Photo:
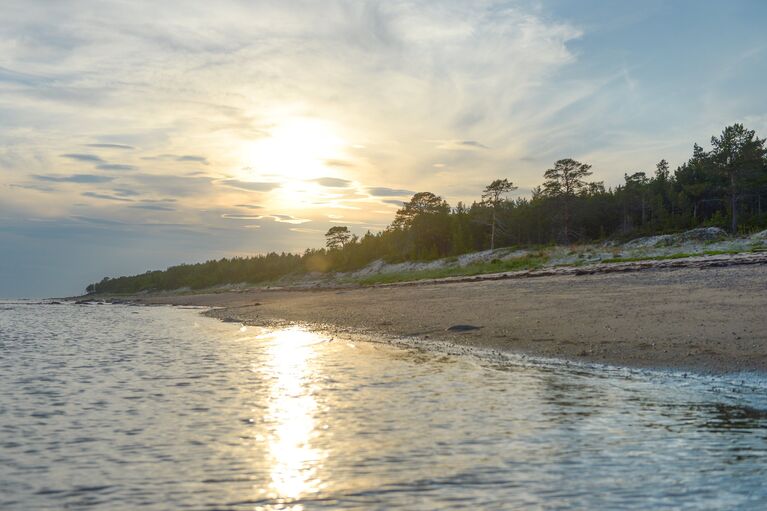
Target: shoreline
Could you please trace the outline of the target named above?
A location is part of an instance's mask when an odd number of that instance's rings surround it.
[[[460,348],[473,348],[525,356],[638,369],[668,369],[710,374],[755,372],[767,375],[767,257],[762,255],[730,264],[722,258],[681,265],[682,261],[658,261],[653,264],[630,263],[621,270],[593,271],[589,268],[574,268],[564,273],[519,277],[479,276],[435,282],[412,282],[359,288],[264,289],[211,293],[136,296],[124,299],[133,303],[184,305],[212,307],[205,315],[224,320],[260,326],[306,323],[331,332],[406,339],[415,348],[419,342],[443,341]],[[459,324],[479,327],[461,332],[448,330]]]

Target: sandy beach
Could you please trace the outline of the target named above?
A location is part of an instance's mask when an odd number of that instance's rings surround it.
[[[530,355],[644,368],[672,368],[709,373],[767,370],[767,264],[692,268],[659,268],[627,273],[572,274],[546,277],[348,289],[304,290],[262,290],[174,296],[149,296],[134,300],[142,303],[210,306],[219,308],[208,313],[212,316],[259,326],[303,322],[339,331],[433,340]],[[454,325],[471,325],[479,328],[459,333],[447,330]]]

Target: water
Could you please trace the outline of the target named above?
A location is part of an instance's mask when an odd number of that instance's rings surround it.
[[[518,365],[499,369],[474,360],[329,337],[298,328],[267,331],[206,319],[193,310],[113,306],[0,304],[0,508],[4,510],[83,509],[307,509],[763,509],[767,494],[767,404],[761,383],[747,386],[676,376]]]

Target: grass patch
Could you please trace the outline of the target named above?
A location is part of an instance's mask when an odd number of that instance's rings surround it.
[[[548,260],[548,256],[538,253],[506,260],[500,260],[496,259],[490,262],[476,263],[462,267],[453,267],[419,271],[379,274],[357,280],[357,283],[363,286],[443,278],[458,276],[470,276],[538,268],[544,265]]]
[[[744,250],[712,250],[708,251],[704,251],[703,254],[712,256],[715,255],[732,255],[744,252]]]

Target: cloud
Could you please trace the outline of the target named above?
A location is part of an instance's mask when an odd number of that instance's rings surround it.
[[[77,161],[93,163],[102,163],[105,161],[101,157],[92,154],[72,153],[68,153],[60,155],[65,158],[72,159]]]
[[[209,178],[201,177],[192,177],[169,174],[129,173],[121,176],[121,180],[131,182],[136,189],[143,191],[147,194],[158,195],[163,195],[173,197],[192,197],[205,196],[214,191]]]
[[[324,234],[326,231],[319,229],[314,229],[298,227],[294,227],[289,229],[289,231],[301,233],[314,234]]]
[[[197,155],[188,155],[166,154],[160,154],[162,155],[148,156],[144,156],[140,159],[151,161],[166,161],[189,162],[199,163],[203,165],[208,165],[209,163],[206,157]]]
[[[224,213],[221,218],[236,220],[259,220],[267,218],[270,218],[276,222],[280,223],[299,224],[310,222],[310,220],[295,217],[290,215],[282,214],[252,215],[244,215],[240,214]]]
[[[380,202],[400,207],[404,206],[405,202],[400,200],[383,200]]]
[[[13,183],[8,185],[9,187],[31,190],[48,193],[56,191],[54,188],[47,186],[32,184],[17,184]]]
[[[343,160],[335,159],[329,159],[324,161],[325,165],[330,167],[349,168],[356,167],[353,163]]]
[[[291,216],[292,215],[278,214],[269,215],[277,222],[284,223],[296,224],[300,224],[312,221],[308,219],[303,219]]]
[[[378,197],[391,197],[406,196],[410,196],[415,194],[415,192],[409,190],[403,189],[396,189],[384,187],[368,187],[367,191],[371,196]]]
[[[87,223],[92,223],[92,224],[112,226],[126,225],[127,223],[104,218],[97,218],[79,215],[73,215],[69,218],[76,220]]]
[[[270,182],[252,182],[233,179],[224,179],[222,180],[215,181],[216,184],[224,185],[225,186],[242,190],[260,192],[268,192],[280,187],[280,183]]]
[[[105,163],[99,164],[96,168],[101,170],[120,171],[130,171],[139,169],[136,166],[127,164],[118,164]]]
[[[173,203],[177,202],[177,199],[171,198],[166,198],[162,199],[141,199],[141,201],[139,202],[152,204],[161,203]]]
[[[329,177],[322,177],[311,180],[325,187],[336,188],[344,188],[349,187],[352,182],[349,180],[337,178]]]
[[[84,146],[89,147],[111,149],[133,150],[136,147],[129,145],[125,144],[105,143],[94,143],[90,144],[87,144]]]
[[[49,78],[38,75],[20,72],[0,66],[0,83],[8,83],[26,86],[37,86],[50,82]]]
[[[65,183],[91,184],[108,182],[113,180],[113,177],[90,174],[55,175],[44,175],[34,174],[31,176],[35,179],[43,181]]]
[[[161,204],[145,203],[140,204],[136,204],[129,207],[133,208],[154,211],[175,211],[176,208],[169,206]]]
[[[256,209],[263,209],[263,206],[251,204],[238,204],[234,206],[236,207],[255,210]]]
[[[460,151],[471,151],[483,149],[489,149],[489,147],[475,140],[437,140],[437,148],[440,149]]]
[[[80,194],[83,196],[97,199],[114,201],[125,202],[135,202],[131,199],[115,195],[104,194],[96,192],[87,191]]]
[[[176,157],[176,161],[183,162],[191,162],[200,163],[204,165],[208,165],[208,161],[205,157],[193,155],[184,155]]]
[[[130,189],[124,188],[114,188],[113,191],[114,194],[123,197],[130,197],[139,196],[140,194],[138,191]]]
[[[222,214],[220,218],[239,220],[259,220],[265,218],[264,216],[260,215],[247,215],[227,214]]]

